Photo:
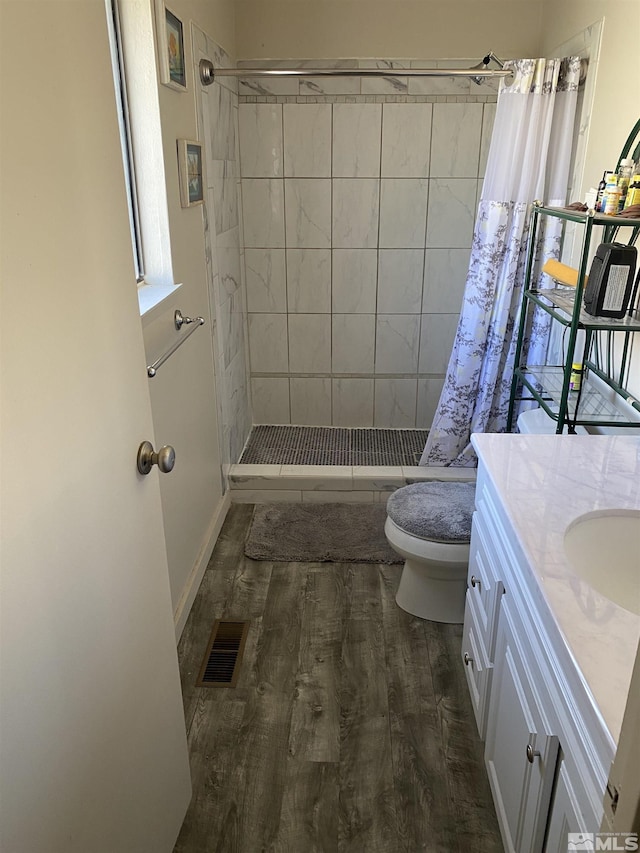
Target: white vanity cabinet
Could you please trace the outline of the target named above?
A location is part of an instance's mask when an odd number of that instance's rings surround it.
[[[498,495],[481,465],[478,474],[462,647],[462,655],[478,729],[485,743],[485,762],[505,849],[511,853],[556,853],[567,850],[568,832],[598,832],[602,816],[602,801],[609,767],[602,748],[604,729],[583,689],[575,666],[568,672],[566,651],[535,580],[529,571]]]

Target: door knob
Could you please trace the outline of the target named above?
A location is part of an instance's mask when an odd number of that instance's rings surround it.
[[[159,469],[163,473],[168,473],[172,471],[175,463],[175,451],[173,447],[169,446],[164,446],[156,453],[150,441],[143,441],[139,447],[137,457],[137,467],[140,474],[146,475],[150,472],[153,465],[157,464]]]

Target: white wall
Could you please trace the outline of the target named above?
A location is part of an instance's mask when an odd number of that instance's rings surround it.
[[[543,23],[540,49],[545,55],[595,22],[604,18],[604,22],[592,116],[589,130],[583,183],[580,194],[591,186],[597,186],[604,170],[615,167],[620,151],[629,133],[640,115],[640,71],[637,61],[639,52],[638,39],[640,32],[640,4],[635,0],[563,0],[563,3],[545,2],[543,8]]]
[[[398,57],[481,57],[491,49],[499,56],[525,56],[537,51],[539,43],[542,3],[538,0],[450,0],[446,2],[439,0],[236,0],[237,58],[291,58]]]

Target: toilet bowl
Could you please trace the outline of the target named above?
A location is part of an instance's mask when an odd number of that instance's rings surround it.
[[[444,623],[463,623],[466,585],[470,546],[471,522],[474,509],[475,483],[430,481],[406,486],[393,493],[388,500],[385,534],[391,547],[406,560],[395,600],[402,609],[417,617]]]

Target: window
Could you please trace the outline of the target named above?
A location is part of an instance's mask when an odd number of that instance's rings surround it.
[[[125,176],[136,279],[139,284],[144,281],[144,268],[139,210],[132,142],[131,127],[124,66],[123,43],[118,0],[107,0],[107,7],[114,78]]]
[[[178,286],[173,275],[167,189],[157,72],[153,14],[154,4],[137,0],[104,0],[108,21],[117,108],[119,113],[122,149],[129,206],[131,234],[138,287],[137,292],[141,317],[170,295]],[[170,154],[173,169],[176,155],[174,148]]]

